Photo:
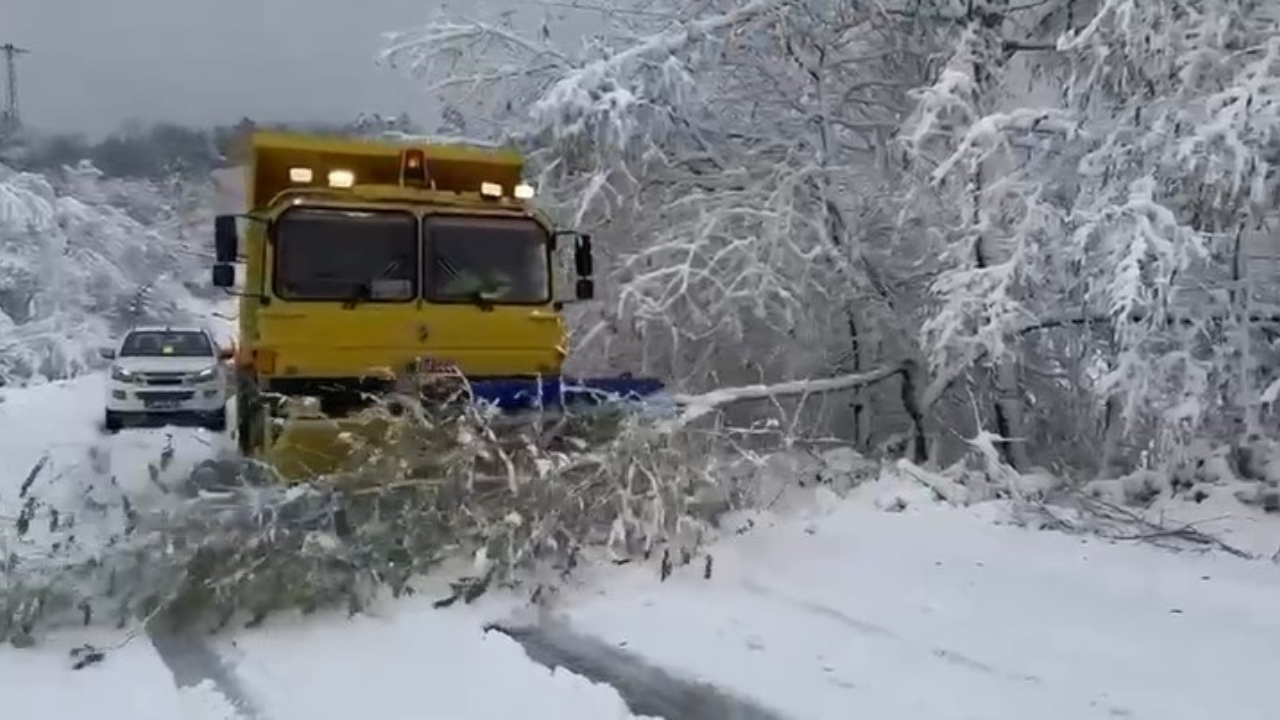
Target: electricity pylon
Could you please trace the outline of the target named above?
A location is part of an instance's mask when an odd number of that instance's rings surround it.
[[[31,51],[16,46],[11,42],[0,46],[5,57],[7,82],[6,89],[6,102],[2,120],[2,129],[7,134],[17,130],[21,127],[17,83],[16,56],[23,54],[27,54]]]

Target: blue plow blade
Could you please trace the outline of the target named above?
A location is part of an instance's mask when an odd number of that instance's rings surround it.
[[[504,413],[515,414],[532,411],[553,412],[625,407],[638,413],[664,415],[674,412],[674,405],[661,380],[623,375],[613,377],[591,378],[552,377],[534,378],[477,378],[469,381],[472,397],[496,407]]]

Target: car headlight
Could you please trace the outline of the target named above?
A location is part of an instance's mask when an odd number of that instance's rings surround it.
[[[198,383],[212,381],[216,376],[217,367],[209,367],[195,374],[191,378],[191,380]]]
[[[128,383],[133,382],[135,374],[119,366],[113,366],[111,370],[111,378],[116,381]]]

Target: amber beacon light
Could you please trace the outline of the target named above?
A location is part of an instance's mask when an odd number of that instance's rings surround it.
[[[402,184],[420,187],[427,185],[427,177],[425,151],[419,149],[410,149],[404,151],[401,156],[401,166]]]

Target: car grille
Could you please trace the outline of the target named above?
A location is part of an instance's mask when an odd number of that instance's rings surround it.
[[[140,375],[141,384],[157,386],[178,386],[183,384],[189,374],[180,372],[153,372]]]
[[[190,391],[137,391],[136,396],[143,401],[158,400],[172,400],[185,401],[194,398],[194,392]]]
[[[137,382],[146,386],[168,387],[179,386],[191,383],[195,373],[143,373],[138,376]]]

